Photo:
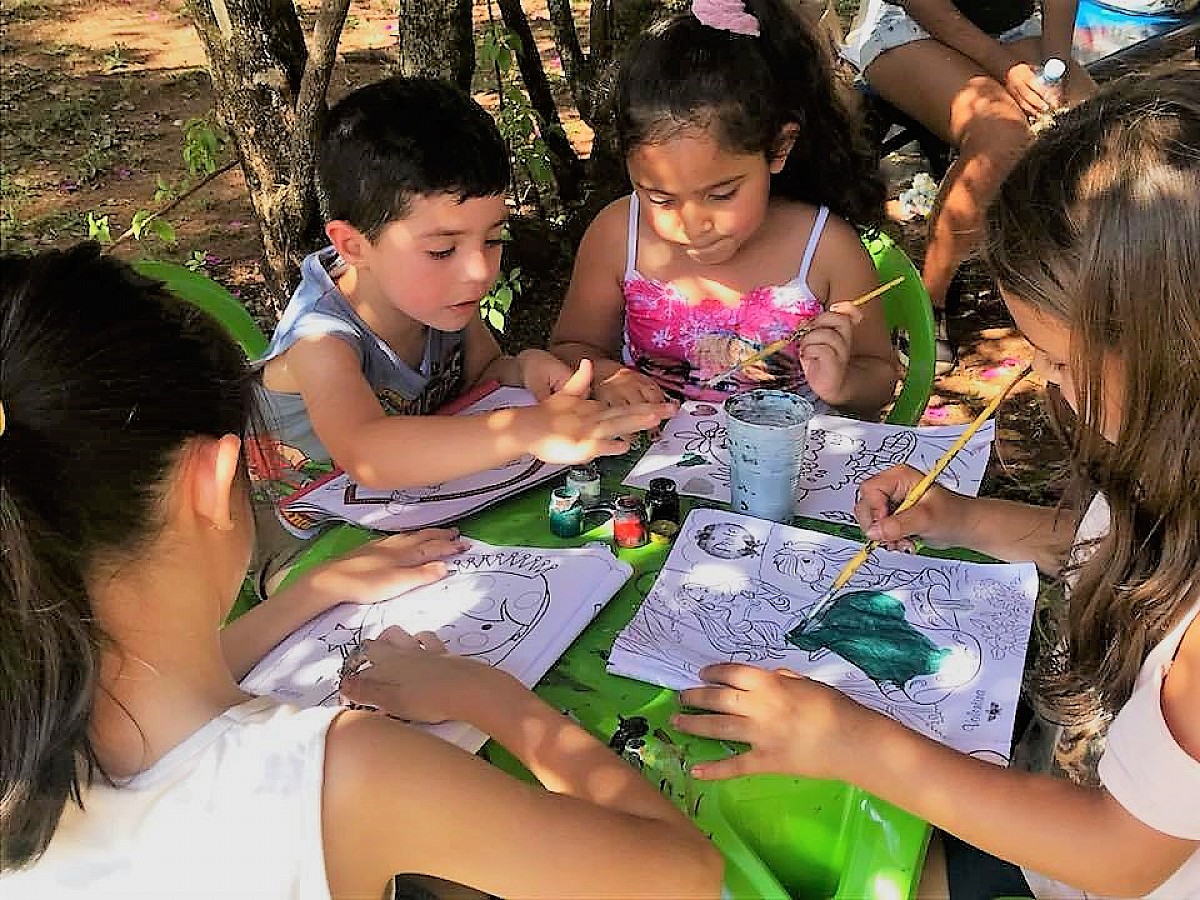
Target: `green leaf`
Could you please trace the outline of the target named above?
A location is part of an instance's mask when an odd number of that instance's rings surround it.
[[[175,230],[171,224],[165,220],[160,218],[154,218],[149,223],[150,231],[162,242],[168,244],[172,244],[176,243],[176,234]]]
[[[135,239],[141,240],[149,222],[152,220],[153,214],[149,210],[141,209],[135,213],[131,222],[130,229]]]
[[[108,215],[98,217],[92,212],[88,212],[87,216],[88,238],[103,243],[111,243],[112,239],[111,235]]]
[[[505,327],[505,317],[503,313],[498,310],[493,308],[488,313],[487,320],[489,324],[499,332],[503,332]]]

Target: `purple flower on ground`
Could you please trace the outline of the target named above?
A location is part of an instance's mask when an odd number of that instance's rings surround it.
[[[930,422],[943,422],[950,418],[950,408],[943,406],[927,408],[922,418]]]
[[[120,180],[128,180],[134,174],[132,169],[127,166],[121,165],[117,165],[113,171],[114,175]]]

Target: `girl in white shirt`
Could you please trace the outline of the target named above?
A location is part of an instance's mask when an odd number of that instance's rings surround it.
[[[548,789],[525,784],[457,748],[377,712],[298,708],[244,694],[237,681],[280,637],[347,594],[379,599],[445,574],[439,559],[456,550],[455,534],[443,531],[392,539],[312,574],[221,631],[246,570],[254,536],[242,439],[254,390],[239,351],[215,322],[90,244],[28,258],[0,257],[0,793],[0,897],[380,898],[396,873],[422,873],[509,897],[718,896],[721,859],[703,836],[627,764],[498,669],[439,653],[434,639],[394,634],[367,649],[372,665],[346,692],[404,719],[466,719],[507,746]]]
[[[703,674],[710,686],[684,692],[684,701],[717,714],[679,717],[683,731],[750,743],[750,752],[693,769],[705,779],[765,771],[850,780],[992,855],[1019,865],[1036,897],[1142,896],[1174,900],[1200,896],[1200,610],[1200,117],[1200,68],[1194,66],[1120,81],[1058,120],[1009,175],[990,214],[988,260],[1008,309],[1035,350],[1035,369],[1073,409],[1071,463],[1081,487],[1097,497],[1085,516],[993,499],[964,497],[936,487],[908,512],[890,513],[921,475],[908,467],[890,470],[862,484],[857,514],[867,536],[903,548],[916,536],[932,546],[965,546],[1004,560],[1034,560],[1046,575],[1066,575],[1070,595],[1035,675],[1040,712],[1056,725],[1048,774],[1004,769],[951,751],[807,678],[743,666],[713,666]]]

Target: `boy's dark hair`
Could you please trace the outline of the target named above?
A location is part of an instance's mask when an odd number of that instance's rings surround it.
[[[98,625],[87,590],[92,580],[134,557],[162,529],[162,497],[183,446],[192,437],[244,433],[254,392],[242,353],[212,318],[88,243],[66,251],[49,251],[33,257],[0,256],[0,395],[5,421],[0,443],[0,733],[0,871],[27,865],[45,851],[68,801],[80,802],[81,785],[102,773],[88,735],[105,636]]]
[[[759,22],[761,37],[746,36],[706,26],[689,13],[657,23],[633,44],[620,70],[617,93],[617,131],[621,152],[626,155],[640,145],[668,140],[688,128],[712,128],[722,147],[731,152],[773,154],[782,127],[795,122],[800,131],[782,172],[772,178],[772,195],[824,206],[860,228],[873,229],[882,221],[886,190],[859,122],[837,85],[829,50],[809,25],[780,0],[748,0],[745,7]]]
[[[317,151],[317,185],[326,221],[345,220],[374,242],[387,224],[406,216],[412,197],[447,192],[460,200],[504,194],[510,179],[507,148],[492,117],[468,95],[447,82],[429,78],[410,78],[397,76],[360,88],[340,100],[329,112]]]

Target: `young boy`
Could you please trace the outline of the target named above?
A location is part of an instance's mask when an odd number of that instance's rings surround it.
[[[626,450],[621,436],[654,426],[675,411],[669,404],[649,403],[612,410],[588,398],[592,372],[583,365],[576,373],[546,351],[529,349],[515,357],[504,355],[481,319],[478,305],[499,276],[509,174],[507,150],[492,118],[470,98],[449,84],[430,79],[396,77],[356,90],[333,107],[318,149],[317,178],[331,246],[304,259],[301,282],[281,319],[261,364],[267,416],[291,468],[335,463],[361,485],[382,489],[434,484],[499,466],[527,453],[549,462],[572,463]],[[473,385],[491,380],[529,388],[541,401],[535,406],[453,418],[430,415]]]

